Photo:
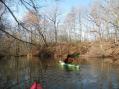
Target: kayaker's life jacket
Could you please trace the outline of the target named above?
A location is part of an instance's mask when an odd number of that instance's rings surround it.
[[[71,58],[67,58],[63,61],[66,63],[72,63],[73,61],[73,59]]]

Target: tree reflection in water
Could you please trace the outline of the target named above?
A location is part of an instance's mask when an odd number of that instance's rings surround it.
[[[80,62],[80,70],[77,70],[67,71],[65,67],[65,69],[60,69],[62,68],[58,66],[58,62],[53,60],[40,59],[36,58],[29,59],[21,57],[21,58],[16,57],[13,57],[9,58],[4,58],[0,60],[0,89],[29,89],[30,86],[33,81],[36,80],[41,83],[42,83],[44,89],[119,89],[119,65],[117,64],[108,62],[109,59],[82,59]]]

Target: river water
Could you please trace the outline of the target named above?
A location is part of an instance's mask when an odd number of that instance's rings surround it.
[[[80,59],[79,66],[80,64],[80,69],[68,69],[63,67],[59,65],[58,60],[48,59],[30,58],[26,58],[22,57],[20,58],[16,57],[11,57],[9,58],[4,58],[0,59],[0,89],[29,89],[31,85],[34,81],[37,81],[42,84],[43,88],[44,89],[119,89],[119,64],[112,61],[112,59]]]

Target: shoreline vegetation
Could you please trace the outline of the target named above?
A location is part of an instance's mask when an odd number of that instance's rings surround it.
[[[53,58],[58,59],[56,58],[60,59],[59,58],[63,59],[66,58],[67,55],[70,54],[80,53],[80,57],[83,58],[87,58],[85,57],[90,58],[111,58],[118,59],[119,57],[119,44],[114,42],[103,42],[96,41],[92,42],[83,42],[67,43],[61,43],[53,44],[49,44],[49,46],[40,48],[41,47],[37,48],[35,47],[30,50],[31,51],[26,53],[28,54],[20,54],[22,53],[22,49],[21,52],[19,50],[19,54],[15,54],[15,55],[8,53],[10,54],[3,55],[5,54],[0,54],[0,58],[6,56],[24,57],[26,57],[24,56],[30,57],[34,56],[48,59],[49,58]]]
[[[0,12],[1,10],[0,17],[0,57],[7,56],[16,56],[14,57],[26,56],[30,57],[35,56],[46,58],[46,59],[51,58],[62,59],[66,58],[67,55],[70,54],[80,53],[81,57],[93,57],[102,58],[111,57],[115,59],[119,59],[119,18],[119,7],[119,3],[116,2],[119,0],[112,0],[108,1],[106,0],[102,0],[98,2],[93,1],[90,3],[92,3],[89,8],[85,7],[84,8],[75,6],[70,8],[71,9],[67,12],[61,12],[63,8],[61,9],[57,4],[55,5],[50,5],[51,7],[50,8],[46,6],[43,10],[40,5],[41,1],[36,2],[35,0],[24,0],[26,1],[18,0],[18,2],[22,4],[18,4],[15,0],[14,1],[4,0],[0,0],[0,6],[1,4]],[[64,2],[61,0],[54,0],[51,2],[55,3],[60,2]],[[21,13],[19,10],[23,6],[25,12]],[[17,16],[17,13],[22,14],[23,13],[24,14],[20,16],[21,17]],[[48,0],[46,0],[43,4],[47,4]],[[15,7],[17,10],[14,11]],[[13,7],[12,5],[13,2]]]

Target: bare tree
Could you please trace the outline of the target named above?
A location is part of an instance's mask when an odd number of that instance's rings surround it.
[[[56,7],[52,8],[50,11],[49,9],[50,13],[49,11],[47,15],[46,13],[46,17],[53,25],[53,27],[55,35],[55,41],[57,44],[57,38],[58,40],[57,36],[58,38],[58,32],[57,34],[58,28],[58,26],[60,22],[61,18],[58,18],[61,16],[61,12],[60,12],[58,7]]]

